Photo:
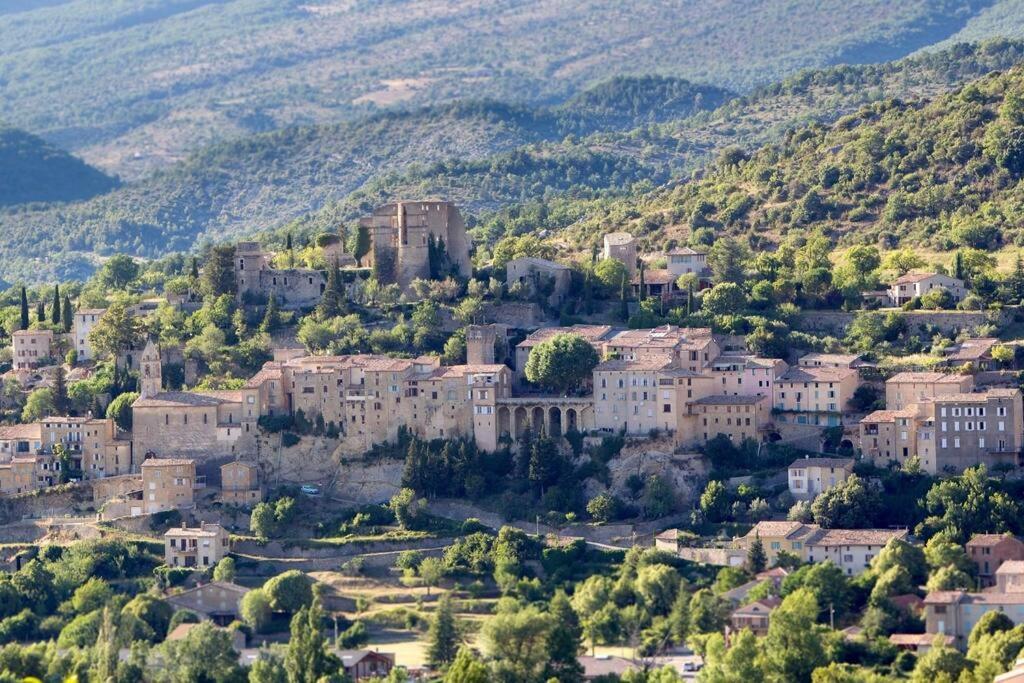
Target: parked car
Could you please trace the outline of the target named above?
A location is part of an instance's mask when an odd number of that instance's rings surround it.
[[[301,493],[308,496],[318,496],[322,493],[319,487],[314,485],[307,484],[301,486]]]

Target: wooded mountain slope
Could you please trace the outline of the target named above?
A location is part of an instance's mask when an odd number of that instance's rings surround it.
[[[0,206],[34,202],[62,202],[85,199],[108,191],[116,186],[116,181],[64,151],[25,131],[0,124]]]
[[[485,97],[536,104],[561,101],[587,85],[616,75],[662,73],[741,91],[805,68],[843,62],[872,62],[900,57],[953,34],[980,11],[1003,0],[848,0],[842,3],[805,0],[721,0],[713,2],[628,2],[624,0],[583,0],[569,4],[556,0],[135,0],[24,0],[0,6],[0,90],[0,117],[82,154],[88,162],[132,180],[205,144],[232,136],[300,124],[332,122],[361,109],[404,103],[417,105]]]

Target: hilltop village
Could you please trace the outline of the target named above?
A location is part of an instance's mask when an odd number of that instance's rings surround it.
[[[152,671],[202,623],[223,632],[231,667],[269,666],[289,650],[288,618],[323,609],[348,625],[328,652],[354,681],[401,673],[427,680],[454,659],[456,649],[398,654],[391,612],[367,609],[366,589],[421,602],[440,586],[446,596],[430,615],[429,647],[436,645],[438,620],[455,620],[451,596],[462,596],[465,623],[480,597],[532,594],[557,577],[578,579],[571,606],[593,652],[570,652],[571,681],[664,667],[686,678],[710,670],[741,645],[770,642],[775,615],[806,611],[792,595],[832,611],[815,637],[874,649],[878,663],[908,671],[931,652],[963,657],[988,611],[1024,621],[1024,532],[1017,502],[1024,422],[1016,328],[1020,264],[994,289],[992,264],[928,263],[910,251],[847,253],[857,286],[813,285],[827,259],[812,235],[774,263],[775,283],[729,238],[647,252],[629,233],[609,231],[586,259],[560,261],[535,237],[507,238],[482,262],[457,206],[440,200],[382,205],[347,234],[326,234],[274,254],[255,241],[215,247],[200,258],[144,269],[130,259],[114,256],[98,276],[77,295],[41,292],[34,313],[26,289],[14,307],[0,431],[0,501],[6,530],[29,543],[7,545],[2,559],[16,576],[64,561],[38,554],[37,542],[77,545],[147,543],[157,582],[147,595],[179,618],[133,666]],[[612,599],[603,572],[574,574],[618,551],[634,566],[635,598]],[[68,629],[107,613],[99,609],[22,633],[77,643]],[[511,553],[508,563],[474,557],[473,543]],[[792,267],[803,280],[791,296],[780,272]],[[595,654],[598,647],[631,646],[634,655]],[[646,609],[631,636],[626,607]],[[35,613],[10,608],[0,625]]]

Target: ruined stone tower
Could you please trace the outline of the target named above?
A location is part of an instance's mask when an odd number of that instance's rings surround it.
[[[140,358],[140,373],[141,397],[150,398],[162,392],[162,372],[160,350],[150,338]]]
[[[373,215],[360,219],[360,226],[366,228],[371,238],[370,260],[384,281],[398,283],[404,290],[415,278],[428,278],[430,274],[430,239],[442,245],[453,268],[463,277],[471,276],[471,269],[465,225],[457,207],[448,201],[424,201],[420,202],[398,202],[387,204],[374,210]]]
[[[471,325],[466,328],[466,341],[467,365],[489,365],[495,363],[495,344],[497,336],[497,331],[495,325]]]

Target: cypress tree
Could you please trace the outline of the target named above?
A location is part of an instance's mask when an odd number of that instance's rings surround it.
[[[440,668],[454,660],[459,648],[459,637],[449,595],[445,594],[439,601],[435,615],[430,625],[427,636],[428,641],[427,656],[430,665],[436,669]]]
[[[341,295],[340,275],[336,261],[328,270],[327,282],[317,312],[321,319],[325,319],[341,315],[344,311],[344,300]]]
[[[755,538],[751,545],[746,558],[746,567],[749,572],[753,574],[759,573],[765,570],[767,563],[767,558],[764,547],[759,535],[755,535]]]
[[[199,276],[198,261],[194,255],[191,260],[191,264],[190,275],[193,280],[198,280]]]
[[[42,300],[38,300],[36,308],[36,314],[37,322],[41,323],[46,321],[45,305]]]
[[[70,332],[73,326],[73,316],[74,314],[69,296],[65,293],[62,308],[62,325],[65,332]]]
[[[59,284],[54,286],[54,291],[51,314],[51,323],[57,325],[62,322],[61,307],[61,301],[59,288]]]
[[[577,615],[564,591],[558,589],[550,603],[549,611],[554,620],[554,625],[547,637],[547,650],[548,658],[543,678],[547,680],[554,679],[561,683],[578,683],[583,681],[583,668],[578,659],[582,638],[582,629]]]
[[[68,396],[65,370],[62,364],[58,364],[55,370],[54,375],[53,392],[54,406],[58,414],[65,414],[68,404]]]
[[[620,317],[623,321],[627,321],[629,317],[629,313],[627,297],[627,280],[624,275],[621,282],[620,299]]]
[[[27,293],[26,288],[22,285],[21,292],[21,311],[20,318],[21,316],[20,325],[22,330],[28,329],[30,324],[29,315],[29,308],[27,298]]]
[[[268,302],[264,317],[261,323],[260,330],[266,333],[276,330],[280,325],[280,316],[276,296],[271,295]]]

